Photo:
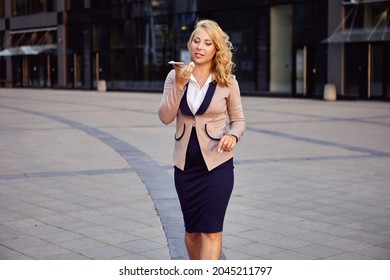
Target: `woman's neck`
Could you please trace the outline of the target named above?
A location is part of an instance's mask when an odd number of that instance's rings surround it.
[[[194,74],[193,75],[197,81],[200,87],[203,87],[208,77],[210,76],[211,72],[211,66],[209,65],[196,65],[192,74]]]
[[[193,73],[198,74],[205,75],[206,73],[210,74],[211,72],[211,64],[207,63],[208,64],[197,64],[194,69]]]

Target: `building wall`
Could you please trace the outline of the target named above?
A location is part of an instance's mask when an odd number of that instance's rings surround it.
[[[0,58],[0,67],[6,71],[5,80],[14,86],[93,89],[97,87],[97,80],[105,80],[108,90],[132,90],[161,91],[165,76],[171,68],[166,62],[172,59],[178,60],[187,58],[186,42],[197,18],[208,18],[216,20],[228,34],[235,48],[234,60],[237,65],[235,69],[243,94],[281,96],[322,97],[324,86],[330,83],[336,85],[338,96],[364,98],[361,89],[369,85],[356,86],[353,66],[348,66],[361,49],[357,44],[333,43],[326,41],[345,20],[346,12],[353,3],[349,1],[329,0],[276,0],[272,1],[194,0],[190,1],[174,0],[147,1],[85,0],[46,0],[34,5],[22,6],[28,0],[4,1],[3,16],[0,8],[0,32],[3,36],[2,49],[15,46],[21,42],[15,39],[23,32],[32,38],[35,29],[49,29],[57,47],[55,52],[42,53],[36,56]],[[385,80],[387,68],[381,64],[379,70],[373,70],[381,59],[389,59],[383,48],[389,43],[363,45],[364,50],[370,51],[370,59],[376,63],[370,63],[370,73],[374,75],[371,92],[377,92],[379,76]],[[386,97],[388,84],[384,82],[382,97]],[[384,3],[371,5],[385,5],[388,1],[373,1]],[[44,38],[42,30],[36,36]],[[378,8],[366,10],[374,13]],[[357,64],[357,69],[363,68]]]

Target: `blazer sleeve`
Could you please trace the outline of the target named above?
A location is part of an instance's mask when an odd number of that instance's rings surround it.
[[[158,114],[160,119],[163,123],[167,125],[174,121],[178,113],[179,108],[181,100],[184,94],[184,90],[178,88],[175,82],[175,70],[171,70],[167,76],[164,84],[164,88],[162,98],[158,110]]]
[[[228,98],[227,99],[227,109],[229,118],[230,128],[228,134],[235,135],[239,141],[244,132],[246,127],[246,124],[244,116],[241,98],[239,86],[237,81],[234,76],[231,79],[231,90]]]

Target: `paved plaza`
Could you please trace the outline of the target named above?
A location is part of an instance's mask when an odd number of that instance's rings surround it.
[[[174,142],[174,124],[165,127],[156,116],[161,94],[145,93],[17,89],[0,89],[0,259],[71,259],[122,259],[136,260],[151,259],[162,260],[187,258],[184,247],[182,218],[173,183],[172,151]],[[390,259],[390,102],[334,101],[276,98],[243,97],[244,112],[247,122],[247,129],[235,152],[235,186],[226,217],[224,232],[223,258],[243,260],[253,259],[290,260],[334,259],[363,260]]]

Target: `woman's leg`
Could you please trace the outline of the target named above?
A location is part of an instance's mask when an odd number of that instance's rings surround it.
[[[219,260],[221,256],[222,250],[222,232],[210,233],[198,233],[200,232],[191,233],[185,232],[185,243],[190,260]]]
[[[210,233],[198,233],[200,232],[191,233],[185,232],[185,243],[190,260],[219,260],[221,256],[222,250],[222,232]]]
[[[185,232],[185,243],[189,257],[190,260],[200,260],[200,254],[202,241],[201,237],[201,233],[198,232],[192,233]]]
[[[222,250],[222,230],[221,232],[211,233],[201,233],[201,242],[200,259],[205,260],[219,260],[221,256]]]

